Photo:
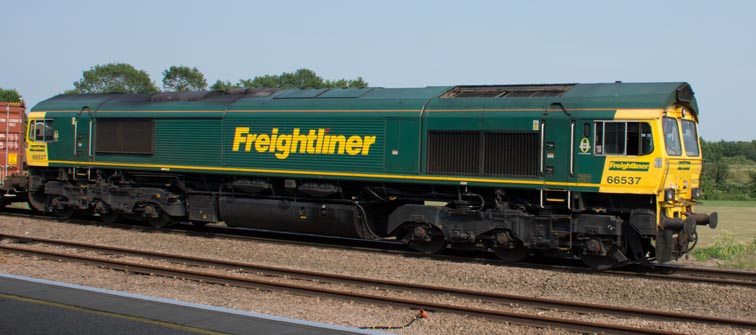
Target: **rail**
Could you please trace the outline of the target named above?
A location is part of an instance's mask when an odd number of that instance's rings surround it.
[[[241,240],[251,240],[275,243],[307,245],[317,247],[400,254],[406,257],[419,257],[446,261],[487,264],[489,265],[517,267],[566,272],[587,273],[608,276],[622,276],[684,282],[752,287],[756,287],[756,272],[708,268],[700,268],[661,264],[650,268],[639,266],[615,269],[600,272],[584,267],[580,261],[575,263],[579,265],[558,265],[529,262],[512,263],[499,260],[492,256],[480,254],[462,256],[445,254],[427,255],[410,250],[399,242],[388,240],[361,240],[327,237],[316,237],[309,235],[240,229],[212,226],[179,225],[169,229],[118,223],[107,224],[95,219],[69,219],[68,222],[74,224],[106,226],[121,229],[139,230],[169,234],[190,235],[200,234],[210,237],[218,237]],[[6,208],[0,215],[9,215],[59,221],[57,218],[31,213],[31,211]]]
[[[541,309],[546,308],[581,313],[592,313],[666,321],[693,322],[742,327],[756,327],[756,321],[733,319],[703,315],[677,313],[627,307],[565,301],[444,287],[414,283],[407,283],[369,278],[364,278],[243,263],[115,247],[109,247],[69,241],[54,240],[4,234],[0,234],[0,238],[14,240],[83,249],[110,254],[114,253],[162,260],[196,266],[233,269],[289,278],[301,278],[319,282],[336,282],[344,284],[373,287],[377,285],[383,288],[441,296],[450,296],[510,304],[519,304]],[[465,314],[473,314],[488,318],[500,319],[529,325],[558,327],[571,330],[634,334],[639,333],[675,333],[631,327],[541,316],[536,314],[519,313],[432,302],[434,299],[411,299],[376,295],[265,280],[256,279],[192,270],[164,267],[153,265],[39,250],[3,244],[0,249],[21,254],[32,254],[47,258],[88,263],[124,271],[162,275],[243,287],[263,287],[298,291],[348,299],[365,300],[375,303],[394,304]]]

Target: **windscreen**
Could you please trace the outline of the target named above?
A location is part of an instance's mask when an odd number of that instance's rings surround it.
[[[671,156],[678,156],[682,155],[682,150],[677,120],[675,118],[665,117],[663,120],[663,125],[665,144],[666,149],[667,153]]]
[[[696,128],[696,124],[690,120],[682,120],[682,129],[684,144],[686,155],[693,157],[698,157],[700,154],[698,143],[698,137]]]

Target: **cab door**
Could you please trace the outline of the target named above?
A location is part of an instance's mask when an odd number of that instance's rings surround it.
[[[83,106],[77,115],[72,118],[73,132],[75,134],[72,148],[74,160],[78,162],[91,162],[94,158],[94,149],[93,145],[94,131],[94,122],[95,120],[93,111],[87,106]]]
[[[596,138],[596,125],[592,119],[576,119],[574,129],[574,141],[573,146],[574,158],[573,179],[579,186],[596,185],[601,183],[601,178],[604,166],[605,156],[603,156],[603,144],[600,138]]]
[[[569,192],[568,187],[574,180],[574,152],[575,123],[574,119],[560,103],[553,103],[548,108],[541,123],[542,149],[542,158],[541,171],[544,182],[542,198],[542,205],[558,205],[569,206]]]
[[[26,149],[27,165],[31,167],[40,166],[49,166],[49,145],[58,141],[59,136],[56,127],[56,122],[51,118],[45,116],[45,113],[33,112],[29,114],[27,129],[27,145]]]

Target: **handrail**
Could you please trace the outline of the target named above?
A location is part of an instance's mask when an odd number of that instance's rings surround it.
[[[574,164],[575,156],[574,158],[575,138],[575,122],[573,119],[571,122],[571,127],[570,148],[570,177],[574,177]]]

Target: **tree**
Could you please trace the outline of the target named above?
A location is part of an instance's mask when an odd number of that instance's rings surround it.
[[[332,88],[364,88],[369,85],[364,81],[362,77],[359,77],[355,80],[351,80],[341,79],[334,81],[325,80],[325,87]]]
[[[730,173],[730,168],[729,164],[723,161],[718,161],[715,166],[713,178],[715,185],[721,187],[725,187]]]
[[[123,63],[113,63],[104,65],[98,65],[83,72],[82,79],[74,83],[75,89],[67,91],[65,93],[158,93],[158,89],[145,71],[136,69],[131,65]]]
[[[210,87],[214,90],[225,90],[231,88],[298,88],[302,89],[307,88],[349,88],[347,87],[362,88],[367,87],[368,85],[361,76],[354,80],[340,79],[332,81],[323,79],[311,70],[302,68],[292,73],[285,72],[279,75],[269,75],[257,76],[251,79],[241,79],[237,84],[232,84],[228,81],[223,82],[219,80]]]
[[[272,87],[280,87],[279,82],[279,76],[273,75],[266,75],[262,76],[258,76],[253,79],[240,80],[239,84],[243,87],[257,88]]]
[[[365,88],[369,86],[367,82],[361,77],[359,77],[355,80],[350,80],[348,81],[348,85],[349,87],[358,88]]]
[[[19,102],[21,101],[21,97],[19,93],[14,89],[4,89],[0,88],[0,102]]]
[[[278,86],[282,88],[298,88],[302,89],[307,88],[320,88],[324,87],[324,82],[322,78],[316,75],[314,71],[307,69],[300,69],[293,73],[282,73],[279,77]]]
[[[214,84],[210,86],[210,90],[217,91],[225,91],[234,88],[240,88],[243,87],[238,85],[240,84],[233,84],[229,81],[225,81],[217,80]]]
[[[752,171],[751,170],[750,175],[751,180],[748,184],[748,191],[749,195],[752,199],[756,197],[756,172]]]
[[[207,83],[202,73],[196,68],[190,68],[186,66],[172,66],[167,70],[163,71],[163,79],[162,81],[164,90],[177,92],[182,91],[196,91],[205,90],[207,87]]]

